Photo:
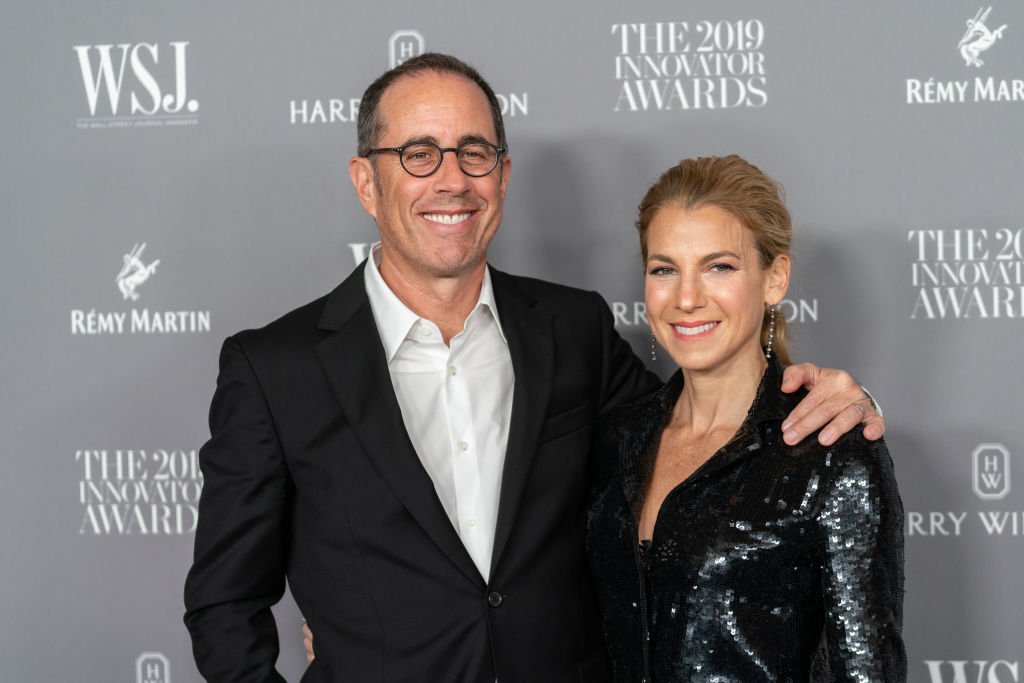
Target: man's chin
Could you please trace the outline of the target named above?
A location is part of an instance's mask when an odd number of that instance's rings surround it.
[[[485,262],[485,258],[475,258],[462,260],[444,261],[428,264],[425,269],[433,278],[444,279],[461,278],[471,274],[475,271],[482,271]]]

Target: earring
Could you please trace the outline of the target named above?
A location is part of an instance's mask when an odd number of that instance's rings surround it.
[[[765,357],[770,360],[773,346],[775,331],[777,306],[770,304],[766,304],[769,312],[769,328],[765,353]]]
[[[651,358],[652,362],[657,360],[656,349],[656,342],[654,334],[652,332],[651,339]]]

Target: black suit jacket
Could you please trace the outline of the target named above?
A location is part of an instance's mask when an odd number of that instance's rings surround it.
[[[200,672],[210,681],[275,681],[278,639],[270,607],[282,597],[286,579],[315,636],[316,657],[303,681],[554,682],[591,683],[607,680],[607,662],[583,547],[583,504],[592,426],[599,412],[644,393],[657,383],[614,330],[611,312],[598,294],[492,271],[492,283],[516,378],[489,585],[482,579],[447,516],[405,430],[359,268],[333,292],[259,330],[246,331],[225,340],[210,417],[211,439],[199,453],[204,479],[193,564],[185,585],[186,620]]]

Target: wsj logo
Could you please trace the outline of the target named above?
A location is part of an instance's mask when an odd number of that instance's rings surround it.
[[[79,127],[106,127],[87,125],[98,116],[110,122],[119,122],[123,126],[132,126],[148,119],[152,121],[147,125],[160,125],[174,119],[184,119],[194,124],[199,102],[188,97],[187,70],[187,49],[189,42],[171,42],[161,51],[161,46],[155,43],[88,45],[73,46],[78,58],[90,118],[79,119]]]
[[[424,53],[425,49],[425,40],[423,36],[419,31],[413,30],[401,30],[393,33],[389,40],[390,68],[394,68],[409,59]]]
[[[148,652],[140,654],[136,661],[136,683],[170,683],[169,665],[169,661],[166,656],[160,653]]]
[[[1019,670],[1019,663],[1002,660],[992,661],[963,661],[957,660],[945,661],[924,661],[928,669],[931,683],[1020,683]]]
[[[1002,444],[985,443],[980,445],[972,452],[973,466],[973,490],[978,497],[984,500],[996,500],[1005,498],[1010,491],[1010,453]]]

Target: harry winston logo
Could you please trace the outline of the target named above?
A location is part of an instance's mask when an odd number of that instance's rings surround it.
[[[972,486],[974,493],[983,500],[996,500],[1004,498],[1009,494],[1011,485],[1010,472],[1010,454],[1007,448],[1001,444],[993,443],[982,443],[977,446],[972,454],[973,469]]]
[[[982,533],[990,537],[1007,537],[1017,544],[1024,535],[1024,510],[1008,510],[985,506],[973,513],[964,510],[934,509],[927,511],[906,511],[906,532],[908,537],[955,537]],[[1005,499],[1011,492],[1011,453],[1005,445],[998,443],[980,443],[972,450],[972,490],[978,498],[984,501],[995,501]],[[943,683],[938,668],[949,665],[953,674],[952,683],[969,683],[974,681],[998,683],[991,672],[986,679],[980,670],[977,677],[972,674],[968,680],[962,679],[965,662],[950,661],[946,663],[938,661],[930,663],[934,683]],[[994,662],[990,671],[994,671],[1000,663]],[[976,660],[975,665],[985,664]]]
[[[985,9],[980,7],[974,18],[966,20],[967,28],[957,47],[967,66],[981,67],[985,63],[979,58],[979,54],[990,49],[995,42],[1002,37],[1003,31],[1008,27],[1005,23],[993,31],[987,28],[985,23],[992,10],[992,6]]]
[[[400,30],[393,33],[389,40],[390,68],[393,68],[413,57],[423,54],[425,50],[425,40],[422,34],[416,30]]]
[[[144,652],[137,657],[136,662],[136,683],[171,683],[169,671],[169,661],[167,657],[161,653],[151,652]]]

